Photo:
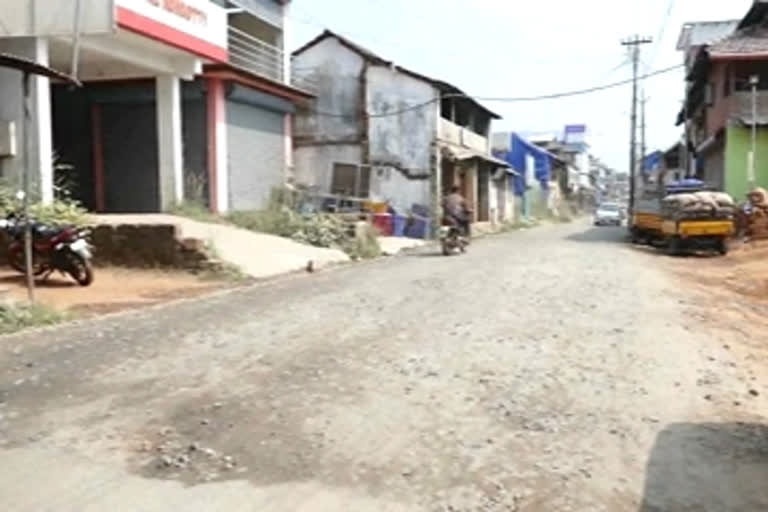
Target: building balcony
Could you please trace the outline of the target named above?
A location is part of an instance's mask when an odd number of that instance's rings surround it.
[[[485,154],[489,153],[490,148],[489,143],[489,139],[466,128],[460,126],[444,118],[440,118],[438,137],[441,141],[458,146],[464,147]]]
[[[752,122],[753,113],[752,112],[752,95],[751,91],[737,91],[728,98],[728,110],[731,118],[736,118],[748,124]],[[762,124],[768,121],[768,91],[764,90],[757,90],[757,120],[758,124]]]
[[[263,41],[231,25],[228,29],[228,39],[229,61],[231,65],[263,77],[280,82],[284,81],[285,77],[284,64],[285,66],[284,52],[279,48]]]

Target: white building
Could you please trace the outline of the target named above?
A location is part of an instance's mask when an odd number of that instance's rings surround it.
[[[0,69],[0,121],[13,124],[17,139],[29,136],[34,180],[42,199],[49,202],[53,196],[53,154],[74,168],[75,197],[91,210],[102,212],[148,212],[164,210],[186,199],[200,200],[216,212],[263,207],[273,187],[283,185],[291,164],[291,119],[295,104],[312,96],[290,86],[289,61],[283,50],[287,16],[287,0],[0,0],[0,51],[25,57],[67,73],[73,68],[73,54],[78,48],[77,77],[85,85],[77,90],[39,78],[34,78],[31,134],[21,133],[21,82],[17,72]],[[0,169],[5,179],[16,180],[23,169],[23,158],[19,154],[0,156]]]
[[[322,192],[389,202],[398,212],[419,211],[435,213],[440,196],[456,184],[474,207],[476,222],[496,221],[503,215],[500,205],[506,205],[507,172],[496,172],[508,165],[491,157],[489,141],[491,121],[500,117],[468,97],[453,85],[395,65],[340,35],[326,31],[293,53],[294,75],[305,83],[311,83],[318,99],[312,109],[297,116],[295,137],[296,174],[298,182],[315,188]]]

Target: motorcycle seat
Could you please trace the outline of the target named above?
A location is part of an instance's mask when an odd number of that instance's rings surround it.
[[[37,225],[33,227],[33,231],[34,235],[43,238],[51,238],[56,236],[63,232],[67,228],[58,226]]]

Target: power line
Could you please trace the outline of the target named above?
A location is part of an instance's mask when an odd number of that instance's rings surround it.
[[[663,43],[663,38],[665,34],[668,23],[675,5],[675,0],[669,0],[665,14],[663,20],[656,38],[656,42],[651,60],[651,64],[654,65],[660,48]]]
[[[635,78],[631,78],[591,88],[534,96],[508,97],[485,97],[462,94],[446,94],[402,109],[389,112],[370,113],[366,116],[370,118],[390,117],[406,113],[426,107],[443,99],[456,98],[461,98],[479,101],[509,103],[532,102],[565,98],[595,93],[634,83]],[[665,74],[680,69],[684,65],[675,65],[638,76],[637,79],[643,79]],[[310,114],[327,117],[346,118],[357,118],[359,115],[324,112],[320,111],[309,111]]]

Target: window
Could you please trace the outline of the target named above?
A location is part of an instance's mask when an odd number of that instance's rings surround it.
[[[349,197],[364,198],[368,198],[370,189],[370,176],[371,168],[368,166],[361,166],[354,164],[334,163],[331,184],[331,194],[339,195]]]

